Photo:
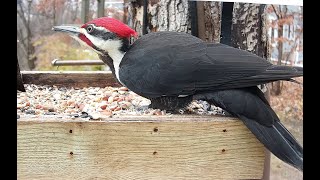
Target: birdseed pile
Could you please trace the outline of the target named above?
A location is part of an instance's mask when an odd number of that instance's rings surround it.
[[[97,120],[105,118],[111,118],[118,115],[166,115],[171,114],[163,110],[147,108],[151,101],[142,97],[129,90],[125,87],[108,87],[102,88],[96,87],[80,88],[49,86],[42,86],[31,84],[26,84],[25,86],[26,92],[17,91],[17,118],[28,117],[37,117],[44,116],[48,117],[57,116],[55,117],[84,118],[90,120]],[[211,105],[205,101],[198,100],[192,102],[185,110],[178,110],[182,114],[225,115],[222,109],[215,106]]]

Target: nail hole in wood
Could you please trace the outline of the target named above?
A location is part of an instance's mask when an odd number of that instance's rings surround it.
[[[158,132],[158,128],[156,126],[153,130],[154,132]]]

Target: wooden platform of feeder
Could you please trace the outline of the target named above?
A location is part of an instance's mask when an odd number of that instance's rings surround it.
[[[263,175],[265,155],[263,146],[245,126],[241,121],[231,117],[186,115],[166,115],[164,116],[125,116],[110,118],[99,121],[87,121],[79,119],[22,118],[17,121],[17,163],[18,179],[152,179],[261,179]]]
[[[119,116],[96,121],[91,120],[45,117],[27,118],[21,117],[17,122],[17,165],[18,179],[146,179],[168,179],[172,180],[177,179],[261,179],[266,171],[264,164],[270,158],[265,156],[265,150],[263,146],[239,119],[230,117],[190,115],[166,115],[162,116]],[[71,72],[37,71],[20,71],[24,84],[50,85],[83,88],[81,87],[93,87],[120,86],[110,72],[93,72],[75,71]],[[267,174],[269,169],[267,164]]]

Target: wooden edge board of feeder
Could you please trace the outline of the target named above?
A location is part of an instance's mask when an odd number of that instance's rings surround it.
[[[85,87],[104,87],[108,86],[119,87],[120,85],[112,75],[111,71],[21,71],[21,74],[24,84],[48,85],[52,85],[70,87],[76,87],[80,88]]]
[[[264,147],[245,126],[241,121],[231,117],[188,115],[176,115],[166,116],[123,116],[102,121],[86,121],[79,119],[71,120],[63,119],[20,118],[17,122],[17,171],[18,179],[143,179],[262,179],[263,173],[265,156]]]
[[[107,118],[103,118],[96,120],[90,120],[83,118],[70,118],[72,117],[65,115],[67,116],[56,118],[55,116],[45,115],[41,115],[43,116],[36,115],[25,117],[23,116],[17,120],[18,122],[22,123],[27,122],[31,122],[35,123],[40,122],[85,122],[92,121],[97,123],[110,122],[168,122],[173,122],[171,121],[178,122],[197,122],[218,121],[216,122],[223,121],[238,121],[238,119],[234,117],[229,117],[221,115],[200,115],[194,114],[190,115],[176,114],[169,114],[165,115],[115,115],[111,117]]]

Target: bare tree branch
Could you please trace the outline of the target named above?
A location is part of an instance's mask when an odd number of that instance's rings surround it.
[[[296,37],[295,36],[294,44],[287,56],[286,58],[285,65],[287,65],[287,63],[289,60],[290,55],[294,52],[297,46],[298,42],[298,41],[300,38],[303,32],[303,31],[302,29]]]
[[[74,13],[73,12],[72,22],[74,22],[76,20],[78,12],[78,7],[77,5]]]
[[[55,27],[56,23],[56,0],[54,0],[52,1],[53,5],[53,24]]]
[[[276,15],[278,20],[280,19],[279,13],[277,11],[274,5],[271,5],[271,6],[273,9]]]
[[[285,11],[284,10],[283,17],[285,17],[287,16],[287,12],[288,10],[287,5],[285,5],[283,6]]]
[[[17,12],[23,23],[29,34],[31,34],[31,32],[30,27],[29,27],[25,16],[24,15],[24,11],[22,6],[21,3],[19,5],[20,11],[17,11]]]
[[[280,18],[283,18],[282,10],[282,6],[280,4],[279,7],[279,14]]]
[[[48,15],[44,13],[30,13],[30,15],[38,16],[42,16],[50,19],[54,18],[50,15]]]
[[[26,25],[27,27],[27,22],[23,14],[24,14],[24,12],[22,7],[19,3],[20,11],[17,11],[18,14],[22,21],[25,27]]]
[[[17,30],[17,34],[19,38],[20,36],[19,42],[20,40],[20,43],[24,46],[22,47],[27,48],[27,46],[25,42],[25,39],[27,38],[23,38],[23,36],[22,29],[20,28],[18,29]]]

